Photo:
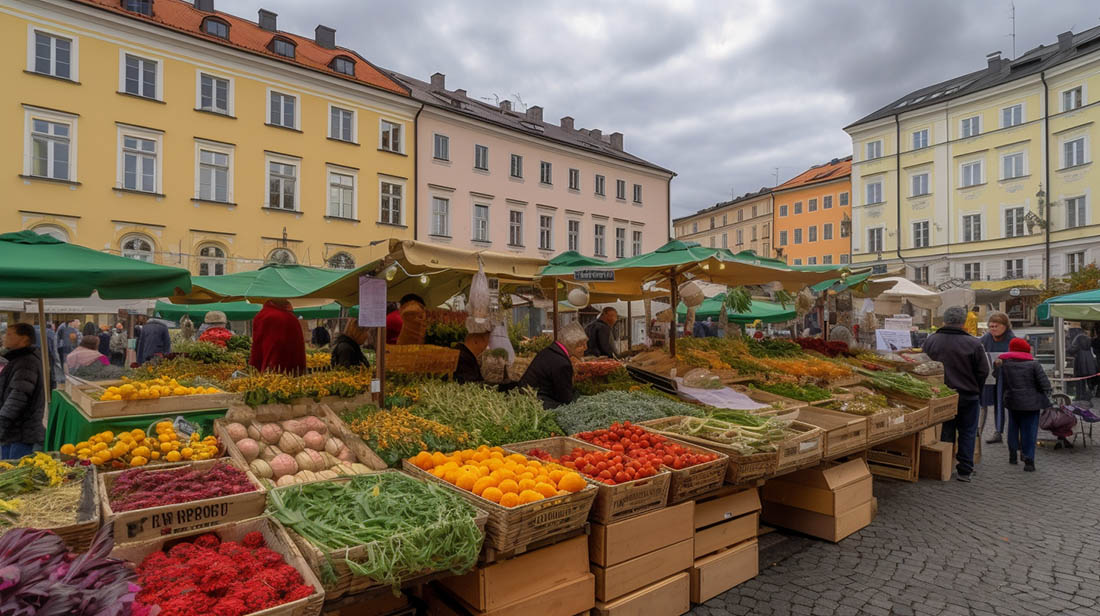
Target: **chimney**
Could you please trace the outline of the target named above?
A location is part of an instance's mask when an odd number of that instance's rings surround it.
[[[214,12],[214,0],[195,0],[194,5],[196,10],[206,12]]]
[[[560,128],[571,131],[574,130],[574,118],[569,116],[565,116],[560,119]]]
[[[455,95],[461,97],[466,97],[468,92],[464,89],[456,89],[454,92]]]
[[[597,140],[602,140],[602,131],[599,129],[590,129],[589,136]]]
[[[526,119],[532,122],[537,123],[542,123],[543,119],[543,108],[539,106],[530,106],[526,112]]]
[[[1069,50],[1072,46],[1073,36],[1074,36],[1072,31],[1067,31],[1058,35],[1058,45],[1059,51],[1065,51]]]
[[[445,74],[443,74],[438,72],[431,75],[430,79],[431,87],[434,89],[445,90]]]
[[[273,32],[277,30],[277,14],[265,9],[259,9],[258,14],[258,24],[262,29]]]
[[[318,25],[315,30],[315,42],[324,49],[335,49],[335,29],[322,25]]]
[[[499,103],[499,107],[502,112],[512,112],[512,107],[510,100],[501,100]]]
[[[585,128],[581,128],[577,131],[583,135],[588,136],[591,132],[587,129]]]
[[[1001,67],[1001,51],[995,51],[987,55],[987,64],[989,72],[999,72]]]
[[[609,135],[612,148],[618,151],[623,151],[623,134],[620,132],[615,132]]]

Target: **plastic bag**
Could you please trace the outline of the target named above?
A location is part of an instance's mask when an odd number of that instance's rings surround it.
[[[467,305],[468,317],[465,324],[469,333],[486,333],[492,330],[490,298],[488,280],[479,262],[479,271],[474,275],[471,285]]]
[[[720,377],[703,368],[696,368],[687,372],[683,378],[683,382],[686,387],[704,389],[718,389],[723,386]]]
[[[508,359],[507,355],[498,354],[499,350],[497,353],[491,352],[487,352],[482,355],[480,368],[482,377],[486,383],[495,384],[499,384],[507,382],[508,378]]]
[[[503,323],[498,323],[492,329],[488,349],[504,349],[507,353],[507,363],[510,364],[515,360],[515,352],[509,339],[506,325]]]

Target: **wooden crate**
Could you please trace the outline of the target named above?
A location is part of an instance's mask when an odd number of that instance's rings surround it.
[[[796,435],[780,443],[775,471],[777,474],[803,467],[816,465],[823,457],[823,432],[820,428],[795,419],[787,426]]]
[[[265,488],[246,466],[235,460],[222,458],[144,469],[151,473],[162,473],[175,471],[188,466],[196,470],[208,470],[219,464],[229,464],[244,472],[254,487],[254,491],[143,509],[115,512],[112,508],[109,495],[114,483],[125,470],[98,475],[98,487],[103,523],[114,525],[114,540],[117,545],[133,542],[151,540],[159,537],[189,532],[204,527],[247,519],[263,515],[266,504]]]
[[[774,410],[793,410],[807,406],[811,403],[794,399],[751,387],[743,386],[745,387],[735,387],[735,389],[746,395],[754,401],[763,404],[773,405]],[[817,404],[827,402],[828,400],[814,402]]]
[[[98,487],[98,471],[95,466],[89,465],[81,481],[81,490],[77,510],[77,520],[70,524],[54,527],[34,527],[43,530],[48,530],[59,536],[71,552],[83,553],[87,551],[100,525],[100,493]],[[56,452],[48,452],[53,458],[65,459]],[[8,460],[12,465],[17,464],[19,460]]]
[[[587,520],[598,490],[595,486],[589,484],[581,491],[508,508],[461,489],[425,471],[405,460],[403,464],[403,470],[415,477],[428,481],[433,481],[455,491],[478,508],[488,512],[485,544],[498,551],[505,552],[523,547],[549,537],[567,534],[584,526]]]
[[[249,616],[315,616],[320,614],[325,597],[321,584],[301,554],[290,539],[286,530],[275,520],[268,517],[258,517],[214,526],[171,537],[166,537],[115,547],[110,556],[139,565],[149,554],[164,549],[169,542],[174,543],[182,539],[193,538],[206,533],[214,533],[224,541],[239,541],[250,532],[257,531],[263,534],[267,547],[283,556],[285,562],[296,569],[301,575],[305,584],[313,587],[316,591],[308,597],[249,614]]]
[[[70,397],[75,405],[81,408],[86,416],[93,419],[142,415],[171,415],[181,412],[226,408],[240,397],[236,394],[226,393],[177,396],[169,396],[155,399],[137,400],[102,401],[98,399],[102,392],[101,387],[124,384],[121,380],[93,385],[76,385],[68,387]]]
[[[912,434],[872,447],[867,453],[867,462],[873,475],[895,478],[913,482],[917,481],[920,467],[919,455],[920,451],[920,434]]]
[[[823,458],[833,458],[866,448],[868,441],[868,423],[867,418],[843,412],[813,406],[809,406],[789,413],[773,412],[780,417],[795,419],[819,428],[823,431]]]
[[[899,407],[893,407],[866,417],[868,422],[868,442],[872,445],[892,440],[903,434],[905,409]]]
[[[937,424],[954,418],[957,413],[958,397],[957,393],[950,396],[930,399],[925,399],[898,392],[888,391],[887,396],[900,401],[913,408],[918,408],[926,405],[929,410],[929,425]]]
[[[663,430],[666,426],[678,423],[684,419],[683,415],[640,422],[639,425],[663,435],[685,442],[699,445],[705,448],[722,453],[728,456],[728,463],[726,470],[725,482],[732,484],[741,484],[774,474],[778,457],[778,452],[765,452],[749,455],[744,455],[737,450],[720,443],[701,438],[683,435]]]

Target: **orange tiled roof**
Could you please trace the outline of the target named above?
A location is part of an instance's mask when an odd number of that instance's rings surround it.
[[[814,184],[837,180],[849,176],[851,172],[852,157],[848,156],[841,159],[813,167],[773,189],[773,192],[802,187]]]
[[[329,75],[354,81],[402,95],[408,95],[408,90],[380,71],[354,51],[342,48],[328,49],[320,46],[313,39],[281,31],[273,32],[262,29],[257,23],[219,11],[205,12],[195,9],[192,3],[181,0],[154,0],[152,17],[122,9],[122,0],[73,0],[80,3],[93,6],[135,19],[142,20],[215,43],[244,50],[274,59],[325,73]],[[229,24],[229,40],[202,32],[202,23],[205,17],[215,16]],[[268,46],[275,35],[286,38],[296,44],[295,59],[288,58],[273,53]],[[328,66],[337,56],[348,56],[355,61],[355,77],[336,72]]]

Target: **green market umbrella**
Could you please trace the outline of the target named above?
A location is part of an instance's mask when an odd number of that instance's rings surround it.
[[[731,310],[727,309],[727,314],[730,322],[748,324],[758,320],[767,323],[779,323],[789,321],[797,317],[793,304],[786,307],[778,303],[760,300],[752,300],[749,312],[745,313],[736,313]],[[721,294],[707,299],[696,309],[696,319],[719,318],[725,299],[725,294]],[[680,303],[677,308],[677,317],[682,320],[686,318],[687,308],[685,304]]]
[[[1100,289],[1091,290],[1071,293],[1051,298],[1040,304],[1037,310],[1037,317],[1041,320],[1046,320],[1052,317],[1060,317],[1071,320],[1100,321]]]
[[[244,321],[251,320],[262,308],[262,304],[243,301],[231,302],[219,302],[203,304],[174,304],[158,301],[155,307],[155,314],[168,320],[179,321],[185,314],[195,323],[201,323],[208,312],[216,310],[224,312],[229,321]],[[294,308],[294,314],[305,319],[319,319],[336,318],[340,316],[340,306],[334,302],[323,306]]]
[[[577,268],[592,267],[608,267],[609,263],[607,261],[593,257],[587,257],[575,251],[567,251],[558,255],[549,261],[547,265],[539,272],[539,276],[552,276],[571,275]]]
[[[349,275],[358,275],[358,270],[333,270],[301,265],[268,264],[259,269],[218,276],[197,276],[192,278],[194,289],[191,294],[172,297],[172,302],[185,304],[236,301],[248,301],[259,302],[275,298],[288,299],[303,298]]]

